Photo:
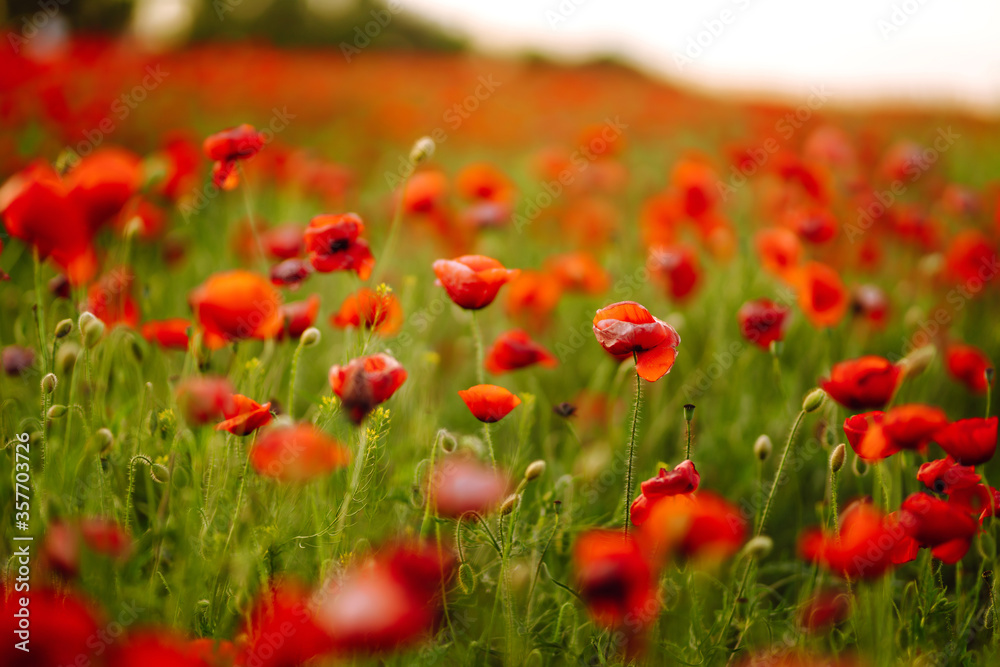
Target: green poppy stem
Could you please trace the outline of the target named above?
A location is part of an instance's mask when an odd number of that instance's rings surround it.
[[[634,453],[638,419],[641,397],[641,379],[636,369],[636,391],[628,450],[626,484],[625,488],[624,511],[624,533],[627,537],[629,532],[630,514],[630,505],[632,497],[633,469]],[[637,354],[633,351],[633,360],[637,365]]]

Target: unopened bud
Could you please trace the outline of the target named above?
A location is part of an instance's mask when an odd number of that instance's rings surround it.
[[[58,380],[56,375],[52,373],[48,373],[41,379],[41,388],[44,394],[52,394],[58,385]]]
[[[913,350],[896,364],[902,369],[902,374],[906,377],[913,377],[918,375],[924,371],[931,363],[936,353],[933,345],[924,345]]]
[[[96,448],[103,454],[108,451],[114,443],[114,437],[110,430],[106,428],[102,428],[97,430],[92,438]]]
[[[71,333],[73,329],[73,321],[70,319],[64,319],[58,323],[55,329],[55,338],[63,338]]]
[[[855,456],[852,463],[852,469],[856,476],[863,477],[868,473],[870,467],[866,461],[857,456]]]
[[[765,461],[770,455],[773,449],[773,445],[771,440],[767,434],[761,434],[754,443],[753,449],[754,453],[758,460]]]
[[[814,412],[821,407],[826,397],[826,393],[821,388],[815,388],[806,395],[802,404],[802,410],[808,413]]]
[[[97,319],[93,314],[88,311],[84,311],[78,318],[77,324],[82,333],[85,330],[89,324]]]
[[[984,373],[987,385],[992,385],[993,380],[995,373],[994,367],[989,367],[984,370]]]
[[[304,348],[308,347],[312,347],[318,344],[322,340],[322,335],[319,329],[315,327],[309,327],[301,334],[300,343]]]
[[[46,417],[51,420],[52,419],[57,419],[62,417],[67,413],[67,408],[65,405],[57,404],[50,407],[46,413]]]
[[[836,474],[841,470],[844,464],[846,456],[846,447],[843,443],[839,443],[833,450],[830,457],[830,468],[832,473]]]
[[[537,460],[529,464],[524,473],[524,479],[527,481],[531,481],[539,477],[545,472],[546,466],[546,462],[543,460]]]
[[[513,511],[520,499],[519,494],[512,494],[504,500],[500,507],[501,516],[505,516],[509,514]]]
[[[476,589],[476,578],[475,573],[472,568],[467,562],[463,562],[458,569],[458,577],[459,585],[463,593],[470,594]]]
[[[84,339],[84,343],[87,348],[92,348],[100,341],[104,334],[105,330],[105,323],[92,315],[88,318],[84,317],[90,313],[84,313],[80,319],[80,329]]]
[[[56,354],[55,361],[56,370],[61,374],[65,375],[72,371],[75,365],[79,352],[79,346],[72,341],[60,346]]]
[[[773,547],[773,540],[769,537],[765,535],[760,535],[753,538],[746,543],[743,550],[745,555],[751,558],[758,559],[766,557],[771,551]]]
[[[692,404],[685,404],[683,407],[684,413],[684,417],[685,421],[690,422],[693,418],[694,411],[696,406]]]
[[[416,166],[424,162],[433,156],[436,147],[435,142],[429,137],[425,136],[418,139],[410,150],[409,159],[412,165]]]

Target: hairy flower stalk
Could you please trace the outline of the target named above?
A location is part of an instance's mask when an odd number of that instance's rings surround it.
[[[262,271],[266,274],[268,273],[267,261],[264,247],[255,223],[254,210],[250,188],[250,184],[241,160],[238,160],[236,164],[239,171],[239,177],[242,182],[240,190],[242,190],[245,208],[247,212],[249,226],[257,248]]]
[[[624,532],[627,537],[629,530],[630,516],[629,509],[632,497],[633,468],[634,456],[635,442],[641,397],[641,377],[636,370],[636,386],[635,399],[633,407],[633,412],[627,458],[627,471],[624,504]],[[636,360],[636,353],[633,351],[633,359]]]
[[[484,352],[482,335],[478,320],[478,315],[477,311],[471,311],[471,327],[474,341],[476,356],[476,364],[477,382],[480,386],[485,384],[484,365]],[[497,467],[494,449],[490,429],[490,423],[483,422],[483,430],[484,438],[493,468]]]

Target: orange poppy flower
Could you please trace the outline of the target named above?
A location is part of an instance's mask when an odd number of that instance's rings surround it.
[[[900,381],[902,371],[899,366],[882,357],[872,355],[833,364],[830,379],[820,378],[820,387],[840,404],[849,409],[880,408],[887,404],[892,397]]]
[[[350,459],[349,451],[338,442],[309,424],[297,424],[268,429],[255,441],[250,453],[250,461],[257,473],[263,476],[286,482],[304,482],[323,476],[336,469],[346,466]]]
[[[457,391],[459,395],[465,403],[472,414],[480,421],[486,423],[493,423],[502,419],[521,403],[521,399],[503,387],[487,384],[473,385],[469,389]]]
[[[773,275],[781,278],[785,278],[790,275],[791,270],[799,265],[802,254],[801,242],[795,233],[787,229],[781,228],[767,228],[757,232],[755,236],[755,245],[764,269]]]
[[[717,494],[705,490],[697,493],[662,496],[654,503],[648,519],[643,523],[642,532],[654,553],[661,559],[668,553],[674,552],[686,558],[716,562],[730,557],[740,549],[746,537],[747,523],[739,509]]]
[[[281,308],[283,322],[282,335],[287,334],[292,340],[298,340],[306,329],[314,325],[320,306],[320,296],[312,293],[306,300],[283,304]]]
[[[602,248],[612,241],[621,226],[621,212],[615,205],[603,198],[594,196],[585,196],[570,202],[560,220],[561,231],[566,238],[583,247],[597,249]]]
[[[403,322],[403,313],[398,300],[390,291],[380,296],[376,291],[366,288],[362,288],[345,299],[338,312],[331,316],[330,321],[333,326],[340,328],[363,326],[384,336],[391,336],[397,334]]]
[[[636,358],[636,370],[640,377],[650,382],[654,382],[670,371],[676,358],[680,337],[670,325],[652,316],[646,308],[632,300],[611,304],[597,311],[593,321],[593,331],[598,341],[606,351],[616,356],[635,354]]]
[[[113,222],[114,228],[118,233],[123,234],[134,221],[138,221],[138,236],[145,240],[153,240],[162,236],[167,226],[167,215],[164,210],[143,197],[137,196],[129,200],[121,210]]]
[[[977,465],[985,463],[992,458],[997,448],[998,428],[998,416],[987,418],[974,418],[958,420],[939,430],[934,435],[933,439],[949,455],[963,465]]]
[[[711,211],[717,202],[717,188],[716,184],[719,180],[715,170],[700,157],[693,157],[680,160],[675,166],[671,174],[671,185],[679,193],[683,211],[689,218],[696,219]]]
[[[851,416],[845,419],[843,426],[844,432],[850,446],[857,453],[864,437],[868,430],[876,426],[881,424],[884,414],[882,411],[872,411]]]
[[[597,295],[606,291],[610,284],[610,277],[603,267],[598,263],[590,253],[582,252],[563,254],[550,257],[545,262],[545,269],[548,274],[554,277],[562,289],[568,292],[578,292],[590,295]]]
[[[541,330],[547,326],[561,298],[562,290],[560,283],[548,274],[530,270],[522,270],[510,283],[507,289],[504,304],[505,312],[513,319],[534,330]]]
[[[795,272],[792,279],[796,288],[800,309],[815,327],[832,327],[840,322],[847,310],[849,297],[838,272],[826,265],[818,262],[809,262]]]
[[[439,284],[443,286],[453,302],[462,308],[470,310],[482,309],[492,303],[501,287],[519,274],[518,270],[507,270],[498,260],[480,255],[465,255],[452,260],[438,260],[432,265]]]
[[[265,339],[276,337],[282,328],[281,296],[265,278],[246,270],[234,270],[213,275],[203,284],[191,292],[189,299],[196,318],[205,333],[205,342],[210,347],[220,347],[229,341],[252,338]]]
[[[514,186],[507,176],[492,164],[484,162],[475,162],[467,165],[460,170],[455,179],[456,188],[461,195],[468,199],[475,199],[493,202],[509,202],[514,197]]]
[[[141,328],[141,334],[148,341],[156,344],[165,349],[187,350],[189,346],[189,336],[188,331],[192,326],[189,320],[182,318],[173,318],[162,320],[145,322]]]
[[[224,413],[233,409],[233,389],[228,379],[223,377],[201,376],[195,376],[183,380],[178,386],[176,392],[176,399],[182,415],[188,423],[197,426],[206,424],[222,418]]]
[[[508,481],[505,476],[490,466],[485,465],[470,457],[461,455],[451,455],[436,466],[428,481],[428,497],[433,503],[437,514],[443,517],[460,518],[471,511],[484,515],[495,509],[505,499],[508,488]]]
[[[995,267],[997,248],[983,233],[976,230],[965,230],[956,235],[947,249],[945,259],[946,272],[949,279],[966,287],[976,293],[980,293],[982,285],[990,281],[995,275]]]
[[[874,579],[882,576],[899,561],[893,556],[906,547],[905,535],[901,534],[893,520],[867,502],[855,502],[848,506],[841,515],[837,535],[818,528],[808,529],[799,538],[799,552],[805,560],[820,564],[839,576],[852,579]]]
[[[446,176],[439,171],[433,170],[415,172],[408,181],[403,198],[403,208],[405,213],[424,215],[443,211],[446,207],[445,203],[448,189],[448,181]]]
[[[986,372],[994,368],[989,358],[979,349],[971,345],[957,344],[949,344],[946,350],[946,367],[952,378],[965,385],[971,392],[979,394],[985,393],[988,387]]]
[[[257,132],[250,124],[244,124],[219,132],[206,138],[203,144],[203,149],[206,156],[215,162],[213,166],[213,183],[218,187],[228,190],[235,188],[238,183],[238,178],[234,170],[238,160],[252,158],[261,150],[264,145],[263,133]]]
[[[317,271],[324,273],[339,271],[354,271],[361,280],[367,280],[376,263],[365,239],[361,238],[365,228],[361,218],[354,213],[320,215],[313,217],[304,233],[305,248],[309,254],[310,262]]]
[[[106,223],[110,222],[139,190],[143,177],[140,157],[131,152],[117,147],[100,148],[84,158],[65,175],[69,202],[83,213],[92,234]]]
[[[87,309],[110,328],[120,324],[134,328],[138,325],[139,315],[138,306],[131,294],[131,286],[134,281],[134,277],[130,269],[120,268],[107,273],[89,287],[88,292]]]
[[[675,468],[668,472],[665,468],[661,468],[657,476],[645,481],[640,485],[641,493],[632,503],[630,510],[630,519],[633,525],[640,526],[647,520],[653,507],[659,499],[680,494],[688,494],[697,490],[700,482],[700,476],[691,460],[685,460]]]
[[[758,299],[758,300],[746,302],[737,313],[741,334],[747,341],[767,350],[772,342],[783,341],[789,309],[783,306],[778,305],[768,299]]]
[[[830,211],[824,208],[797,208],[793,209],[786,214],[785,225],[805,241],[814,244],[823,244],[829,242],[836,236],[838,229],[837,220]]]
[[[501,374],[538,364],[551,368],[558,365],[558,360],[546,348],[532,340],[525,330],[515,329],[500,334],[487,352],[484,364],[486,370],[494,374]]]
[[[356,358],[344,366],[334,365],[329,372],[329,380],[333,391],[341,400],[350,418],[355,424],[359,424],[370,411],[391,397],[407,379],[407,372],[397,360],[386,354],[377,354],[369,356]]]
[[[239,394],[233,394],[230,403],[222,410],[225,420],[216,425],[216,431],[227,431],[238,436],[247,435],[271,422],[273,417],[270,411],[271,402],[261,405],[247,397]]]

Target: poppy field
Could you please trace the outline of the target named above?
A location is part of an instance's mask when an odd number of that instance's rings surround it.
[[[105,38],[75,37],[54,52],[34,43],[0,55],[0,348],[2,664],[39,666],[550,665],[988,665],[1000,658],[997,540],[998,422],[991,402],[998,345],[1000,191],[995,123],[955,112],[846,111],[819,92],[800,106],[722,101],[671,88],[614,65],[563,66],[462,55],[286,50],[251,44],[208,44],[157,55]]]

